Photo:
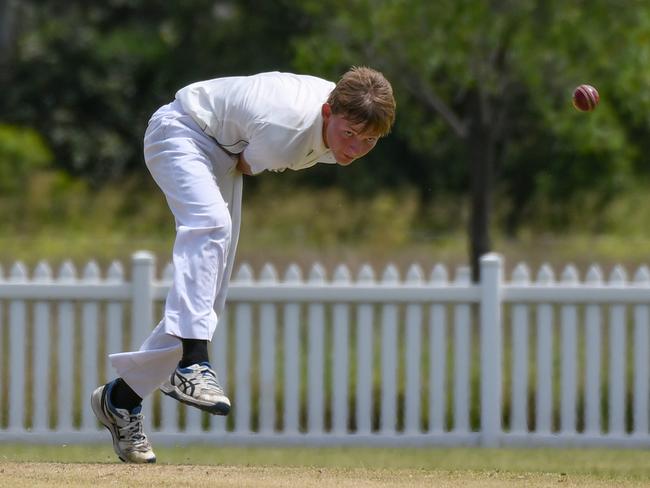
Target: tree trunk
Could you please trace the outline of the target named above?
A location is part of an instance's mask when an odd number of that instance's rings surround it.
[[[467,144],[470,169],[470,184],[471,198],[469,232],[469,252],[473,281],[477,282],[480,278],[480,257],[491,250],[490,225],[490,217],[492,204],[493,182],[493,167],[494,151],[489,124],[485,122],[480,101],[476,95],[472,101],[469,111],[470,115],[467,138]]]

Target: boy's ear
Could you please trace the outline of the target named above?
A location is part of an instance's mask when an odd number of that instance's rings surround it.
[[[331,116],[332,112],[331,107],[329,104],[330,103],[324,103],[322,106],[321,112],[323,117],[327,119],[328,118]]]

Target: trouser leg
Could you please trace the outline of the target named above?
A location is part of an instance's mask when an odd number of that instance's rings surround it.
[[[145,159],[150,172],[165,195],[169,207],[175,217],[177,233],[173,251],[174,278],[165,304],[164,317],[138,351],[111,355],[111,361],[118,373],[138,395],[143,397],[154,391],[169,375],[181,357],[181,338],[211,340],[225,301],[239,228],[241,204],[241,175],[234,170],[234,161],[192,123],[188,116],[152,119],[145,138]]]

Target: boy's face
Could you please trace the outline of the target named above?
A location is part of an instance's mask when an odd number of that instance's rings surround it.
[[[343,116],[332,113],[330,105],[326,103],[322,106],[323,126],[323,139],[325,144],[332,152],[338,164],[345,166],[350,164],[355,160],[365,155],[373,149],[379,140],[379,136],[360,132],[363,124],[353,124],[347,121]]]

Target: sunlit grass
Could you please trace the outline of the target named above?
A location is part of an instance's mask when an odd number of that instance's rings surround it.
[[[318,467],[327,468],[403,469],[488,472],[517,473],[550,473],[574,475],[591,475],[599,479],[650,480],[650,452],[644,450],[588,449],[531,449],[430,448],[308,448],[217,447],[202,445],[189,445],[181,447],[169,447],[155,446],[159,463],[170,464]],[[107,435],[107,445],[28,445],[24,444],[0,445],[0,462],[116,463]]]

